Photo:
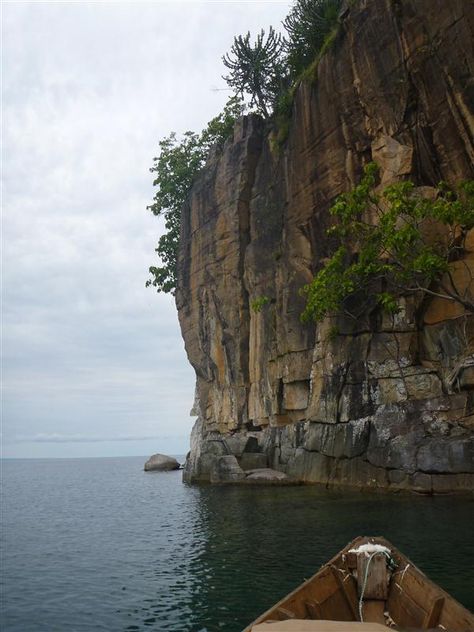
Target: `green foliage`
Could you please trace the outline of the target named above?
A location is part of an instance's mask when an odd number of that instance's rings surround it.
[[[387,292],[380,292],[377,296],[377,300],[385,312],[391,314],[395,314],[399,312],[399,307],[395,297],[391,294]]]
[[[326,35],[320,48],[312,62],[307,65],[295,78],[294,73],[297,71],[287,66],[287,71],[286,84],[290,84],[277,95],[274,113],[274,118],[276,125],[276,134],[273,141],[273,147],[276,151],[284,144],[287,139],[289,133],[290,123],[294,99],[297,89],[302,80],[313,80],[316,74],[316,70],[322,57],[326,51],[331,45],[337,35],[338,27],[337,23]]]
[[[266,118],[273,112],[276,116],[278,131],[277,145],[283,144],[288,132],[289,120],[295,89],[307,69],[317,63],[324,52],[333,41],[338,28],[338,15],[343,0],[295,0],[290,12],[282,23],[287,33],[287,39],[270,27],[267,37],[263,28],[257,36],[255,42],[251,44],[251,36],[249,32],[244,36],[235,37],[230,53],[225,54],[222,61],[230,73],[224,78],[229,86],[242,98],[247,94],[251,97],[249,106]]]
[[[409,180],[393,184],[380,193],[376,189],[378,167],[374,162],[366,166],[362,180],[352,191],[339,197],[330,211],[338,222],[327,231],[338,243],[333,254],[302,292],[308,302],[301,319],[319,321],[346,308],[349,297],[373,297],[387,312],[394,313],[398,310],[396,297],[401,293],[415,293],[434,294],[463,305],[468,311],[474,311],[474,297],[464,288],[457,288],[449,272],[449,263],[463,255],[467,231],[474,227],[474,182],[461,183],[454,191],[441,182],[436,199],[422,197]],[[438,225],[438,236],[427,237],[430,227]],[[436,281],[436,292],[432,289]]]
[[[180,229],[181,209],[196,176],[205,163],[211,147],[216,144],[221,145],[232,133],[234,122],[243,112],[243,98],[246,93],[250,96],[250,106],[265,117],[273,110],[277,129],[274,139],[275,150],[285,142],[288,134],[294,95],[299,79],[298,75],[327,45],[333,35],[341,0],[297,0],[283,24],[288,33],[288,42],[270,26],[267,36],[263,28],[252,44],[250,33],[235,38],[230,52],[223,57],[223,62],[229,73],[224,79],[236,94],[228,102],[222,113],[210,121],[206,129],[199,134],[189,131],[178,137],[174,132],[159,142],[159,154],[154,159],[150,171],[155,174],[154,184],[156,191],[151,205],[146,207],[156,215],[164,218],[165,230],[155,250],[161,260],[160,265],[149,267],[150,277],[145,285],[155,287],[158,292],[174,293],[176,286],[176,271]]]
[[[174,132],[159,142],[160,153],[154,160],[150,171],[156,175],[153,184],[157,188],[152,204],[146,207],[156,215],[164,217],[165,232],[159,239],[156,251],[161,260],[161,266],[150,266],[149,271],[151,276],[146,285],[155,287],[158,292],[174,293],[176,285],[176,270],[182,206],[197,174],[204,165],[211,147],[215,145],[221,145],[232,133],[235,120],[241,115],[243,107],[240,99],[232,97],[227,103],[222,113],[212,119],[200,134],[188,131],[179,140]]]
[[[323,48],[328,45],[328,36],[334,29],[338,22],[338,16],[343,0],[296,0],[290,12],[283,22],[288,35],[286,43],[287,63],[292,77],[296,78],[314,61]]]
[[[276,131],[272,137],[270,142],[272,143],[272,150],[278,152],[285,142],[288,136],[295,93],[297,86],[295,82],[292,86],[281,92],[278,96],[276,103],[274,114],[275,125]]]
[[[264,306],[270,303],[270,298],[267,296],[263,295],[258,297],[254,300],[251,303],[251,308],[255,313],[259,313],[262,310]]]
[[[239,97],[243,98],[245,94],[250,95],[250,107],[256,107],[257,111],[265,117],[269,116],[269,108],[273,106],[281,88],[284,74],[282,64],[283,40],[281,34],[277,34],[271,25],[267,37],[263,28],[258,35],[254,43],[250,41],[250,31],[244,36],[235,37],[230,52],[224,55],[222,60],[226,68],[231,72],[223,78]]]

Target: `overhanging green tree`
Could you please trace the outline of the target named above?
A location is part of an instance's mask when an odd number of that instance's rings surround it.
[[[188,131],[179,138],[174,132],[159,142],[160,151],[150,171],[155,174],[154,184],[157,188],[152,204],[146,207],[156,215],[164,217],[165,229],[155,250],[161,260],[159,265],[149,267],[150,277],[145,285],[155,287],[158,292],[174,293],[176,285],[176,269],[181,217],[181,209],[195,177],[205,163],[211,146],[222,143],[231,134],[236,118],[242,114],[244,95],[250,96],[250,106],[267,119],[273,112],[280,128],[278,138],[285,138],[298,73],[305,64],[310,64],[327,41],[327,37],[336,23],[340,0],[296,0],[290,13],[284,23],[289,35],[288,42],[270,26],[267,36],[263,29],[252,44],[250,34],[236,37],[229,53],[223,57],[224,66],[230,71],[225,79],[235,95],[229,101],[221,114],[212,120],[201,134]]]
[[[311,282],[301,290],[307,301],[302,319],[320,321],[329,316],[344,312],[356,317],[347,302],[358,297],[363,308],[373,299],[386,310],[393,313],[398,310],[397,298],[400,294],[434,296],[457,303],[470,313],[474,313],[474,283],[467,263],[465,263],[470,281],[461,285],[455,280],[450,263],[464,260],[467,233],[474,227],[474,181],[460,183],[454,191],[442,182],[435,197],[423,197],[412,182],[404,181],[391,185],[380,192],[376,190],[378,167],[374,162],[366,166],[361,183],[352,191],[339,197],[330,212],[338,222],[327,232],[335,240],[333,255],[327,260]]]
[[[151,205],[147,207],[155,216],[164,216],[165,232],[159,239],[155,250],[161,260],[161,265],[149,267],[150,277],[145,286],[153,286],[160,292],[174,294],[176,286],[176,273],[182,206],[197,174],[204,165],[212,146],[223,144],[232,133],[235,121],[242,113],[243,106],[240,99],[232,97],[227,103],[222,113],[210,121],[205,129],[199,134],[187,130],[179,140],[174,132],[159,142],[160,154],[153,159],[154,164],[149,170],[156,175],[153,184],[157,189]]]

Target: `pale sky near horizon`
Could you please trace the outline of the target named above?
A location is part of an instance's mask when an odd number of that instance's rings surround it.
[[[172,297],[144,288],[148,266],[155,262],[154,250],[162,225],[146,208],[153,196],[151,165],[160,139],[172,131],[199,130],[221,110],[229,94],[225,89],[221,56],[230,48],[234,35],[279,25],[288,11],[289,2],[2,2],[2,184],[2,369],[2,457],[57,457],[147,455],[156,452],[182,454],[188,451],[195,375],[186,358]]]

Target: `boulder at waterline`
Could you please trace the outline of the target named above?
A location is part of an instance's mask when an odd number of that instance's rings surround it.
[[[245,479],[245,473],[239,465],[237,459],[234,455],[225,455],[216,459],[210,473],[210,479],[211,483],[222,483],[239,481]]]
[[[167,471],[176,470],[180,469],[180,465],[176,459],[172,457],[166,455],[160,454],[155,454],[150,457],[144,466],[144,471]]]

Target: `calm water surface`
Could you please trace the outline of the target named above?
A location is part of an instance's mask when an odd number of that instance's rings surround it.
[[[464,498],[434,498],[327,492],[311,487],[228,488],[192,487],[181,484],[181,473],[143,473],[144,458],[111,459],[27,460],[3,461],[5,526],[2,534],[3,582],[1,630],[16,632],[102,630],[114,631],[239,632],[245,625],[308,576],[358,534],[385,535],[433,579],[469,608],[474,609],[474,544],[473,533],[474,501]]]

